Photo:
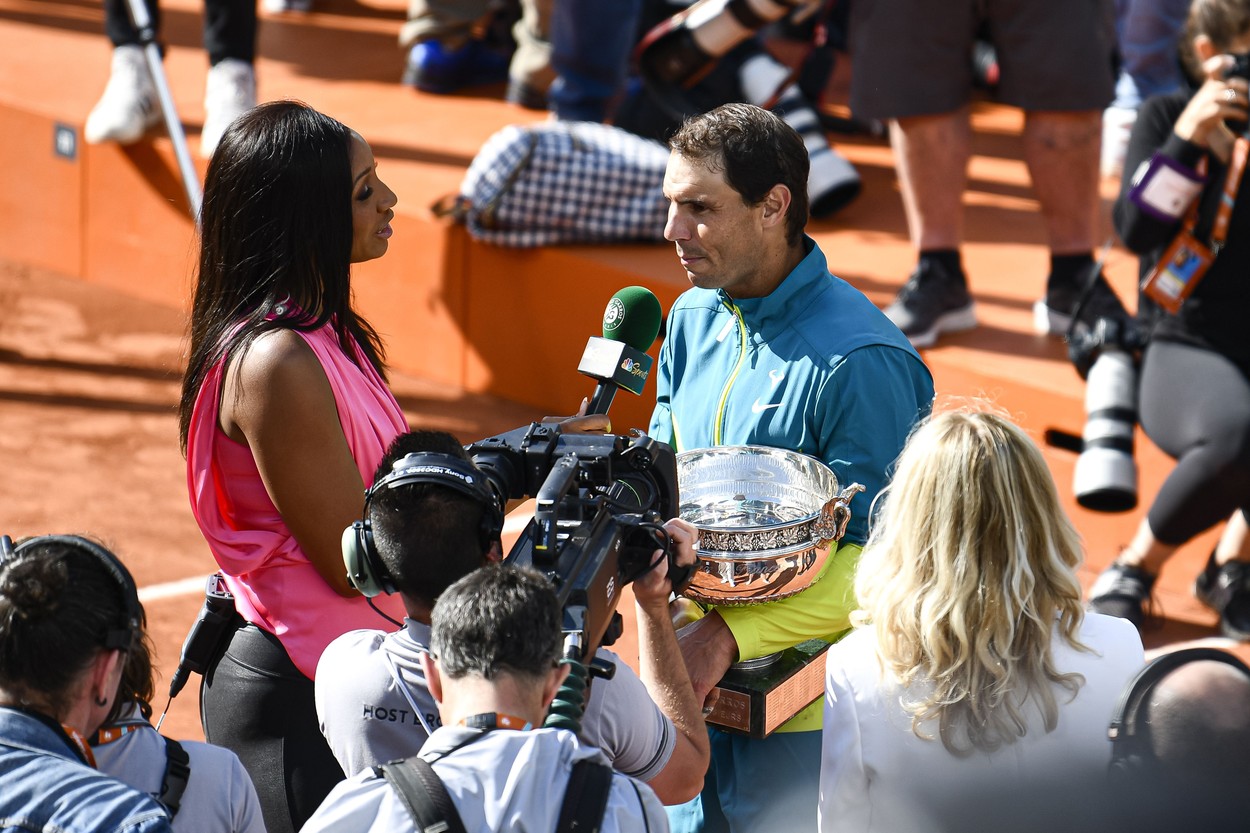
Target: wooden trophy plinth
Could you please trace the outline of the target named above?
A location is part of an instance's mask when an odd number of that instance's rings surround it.
[[[721,729],[762,739],[821,696],[824,691],[824,654],[831,643],[813,639],[769,656],[737,663],[727,672],[716,688],[720,695],[713,710],[706,718],[707,722]]]

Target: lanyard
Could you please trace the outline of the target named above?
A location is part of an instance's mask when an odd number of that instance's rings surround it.
[[[132,721],[124,723],[119,723],[100,728],[91,744],[97,746],[117,741],[129,733],[145,728],[150,728],[151,724],[146,721]]]
[[[1231,215],[1245,170],[1248,155],[1250,155],[1250,140],[1243,136],[1236,139],[1211,233],[1210,250],[1217,255],[1223,247],[1227,236]],[[1185,217],[1184,228],[1192,234],[1197,222],[1199,201],[1195,199]],[[1200,175],[1206,175],[1207,160],[1204,156],[1200,161],[1197,170]]]
[[[1212,232],[1212,248],[1218,252],[1223,245],[1226,238],[1233,206],[1236,199],[1247,161],[1247,155],[1250,150],[1250,141],[1244,135],[1235,141],[1232,158],[1225,181]]]
[[[92,751],[85,737],[75,728],[66,724],[60,724],[64,734],[85,763],[92,768],[96,768],[96,762]]]
[[[532,724],[522,718],[503,713],[490,712],[468,716],[459,721],[460,725],[470,728],[480,729],[488,731],[499,729],[527,731],[533,728]]]

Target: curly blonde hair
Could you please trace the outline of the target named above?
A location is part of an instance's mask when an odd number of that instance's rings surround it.
[[[907,442],[862,557],[854,584],[863,620],[875,627],[882,670],[906,690],[902,705],[912,717],[912,730],[920,737],[932,741],[924,726],[935,720],[942,743],[953,755],[965,756],[978,749],[989,753],[1027,733],[1029,703],[1036,704],[1048,733],[1059,721],[1055,685],[1074,695],[1085,681],[1080,674],[1060,674],[1053,664],[1051,645],[1054,632],[1076,649],[1089,650],[1076,639],[1083,620],[1080,586],[1074,570],[1081,558],[1080,539],[1061,508],[1051,475],[1037,447],[1019,427],[995,413],[962,411],[939,414],[917,428]]]

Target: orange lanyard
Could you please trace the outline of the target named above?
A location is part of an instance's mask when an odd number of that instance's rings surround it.
[[[1244,172],[1250,147],[1250,140],[1243,136],[1235,141],[1232,158],[1225,181],[1212,232],[1212,248],[1217,253],[1223,246],[1226,239],[1232,211]]]
[[[1250,152],[1250,140],[1243,136],[1236,139],[1211,233],[1210,249],[1214,254],[1218,254],[1226,240],[1233,207],[1235,203]],[[1192,234],[1197,222],[1200,199],[1196,199],[1191,205],[1184,222],[1184,228]],[[1207,169],[1207,159],[1205,156],[1198,162],[1197,171],[1200,176],[1205,176]]]
[[[141,723],[136,722],[132,723],[109,726],[99,729],[92,745],[101,745],[113,742],[132,732],[151,725],[145,721]]]
[[[65,734],[80,754],[85,763],[92,768],[96,768],[96,762],[93,753],[84,736],[75,728],[66,724],[62,723],[61,726]]]
[[[459,724],[468,728],[483,729],[488,731],[498,729],[502,729],[522,731],[527,731],[533,728],[531,723],[521,718],[509,714],[492,712],[481,714],[472,715],[461,720]]]

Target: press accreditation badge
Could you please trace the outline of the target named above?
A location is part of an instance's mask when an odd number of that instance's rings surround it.
[[[1202,189],[1205,179],[1187,166],[1157,152],[1151,159],[1142,163],[1133,177],[1129,198],[1145,212],[1164,222],[1173,222],[1179,220]]]
[[[1176,314],[1202,278],[1214,259],[1214,254],[1206,245],[1192,236],[1187,229],[1181,229],[1152,271],[1143,282],[1142,291],[1170,313]]]

